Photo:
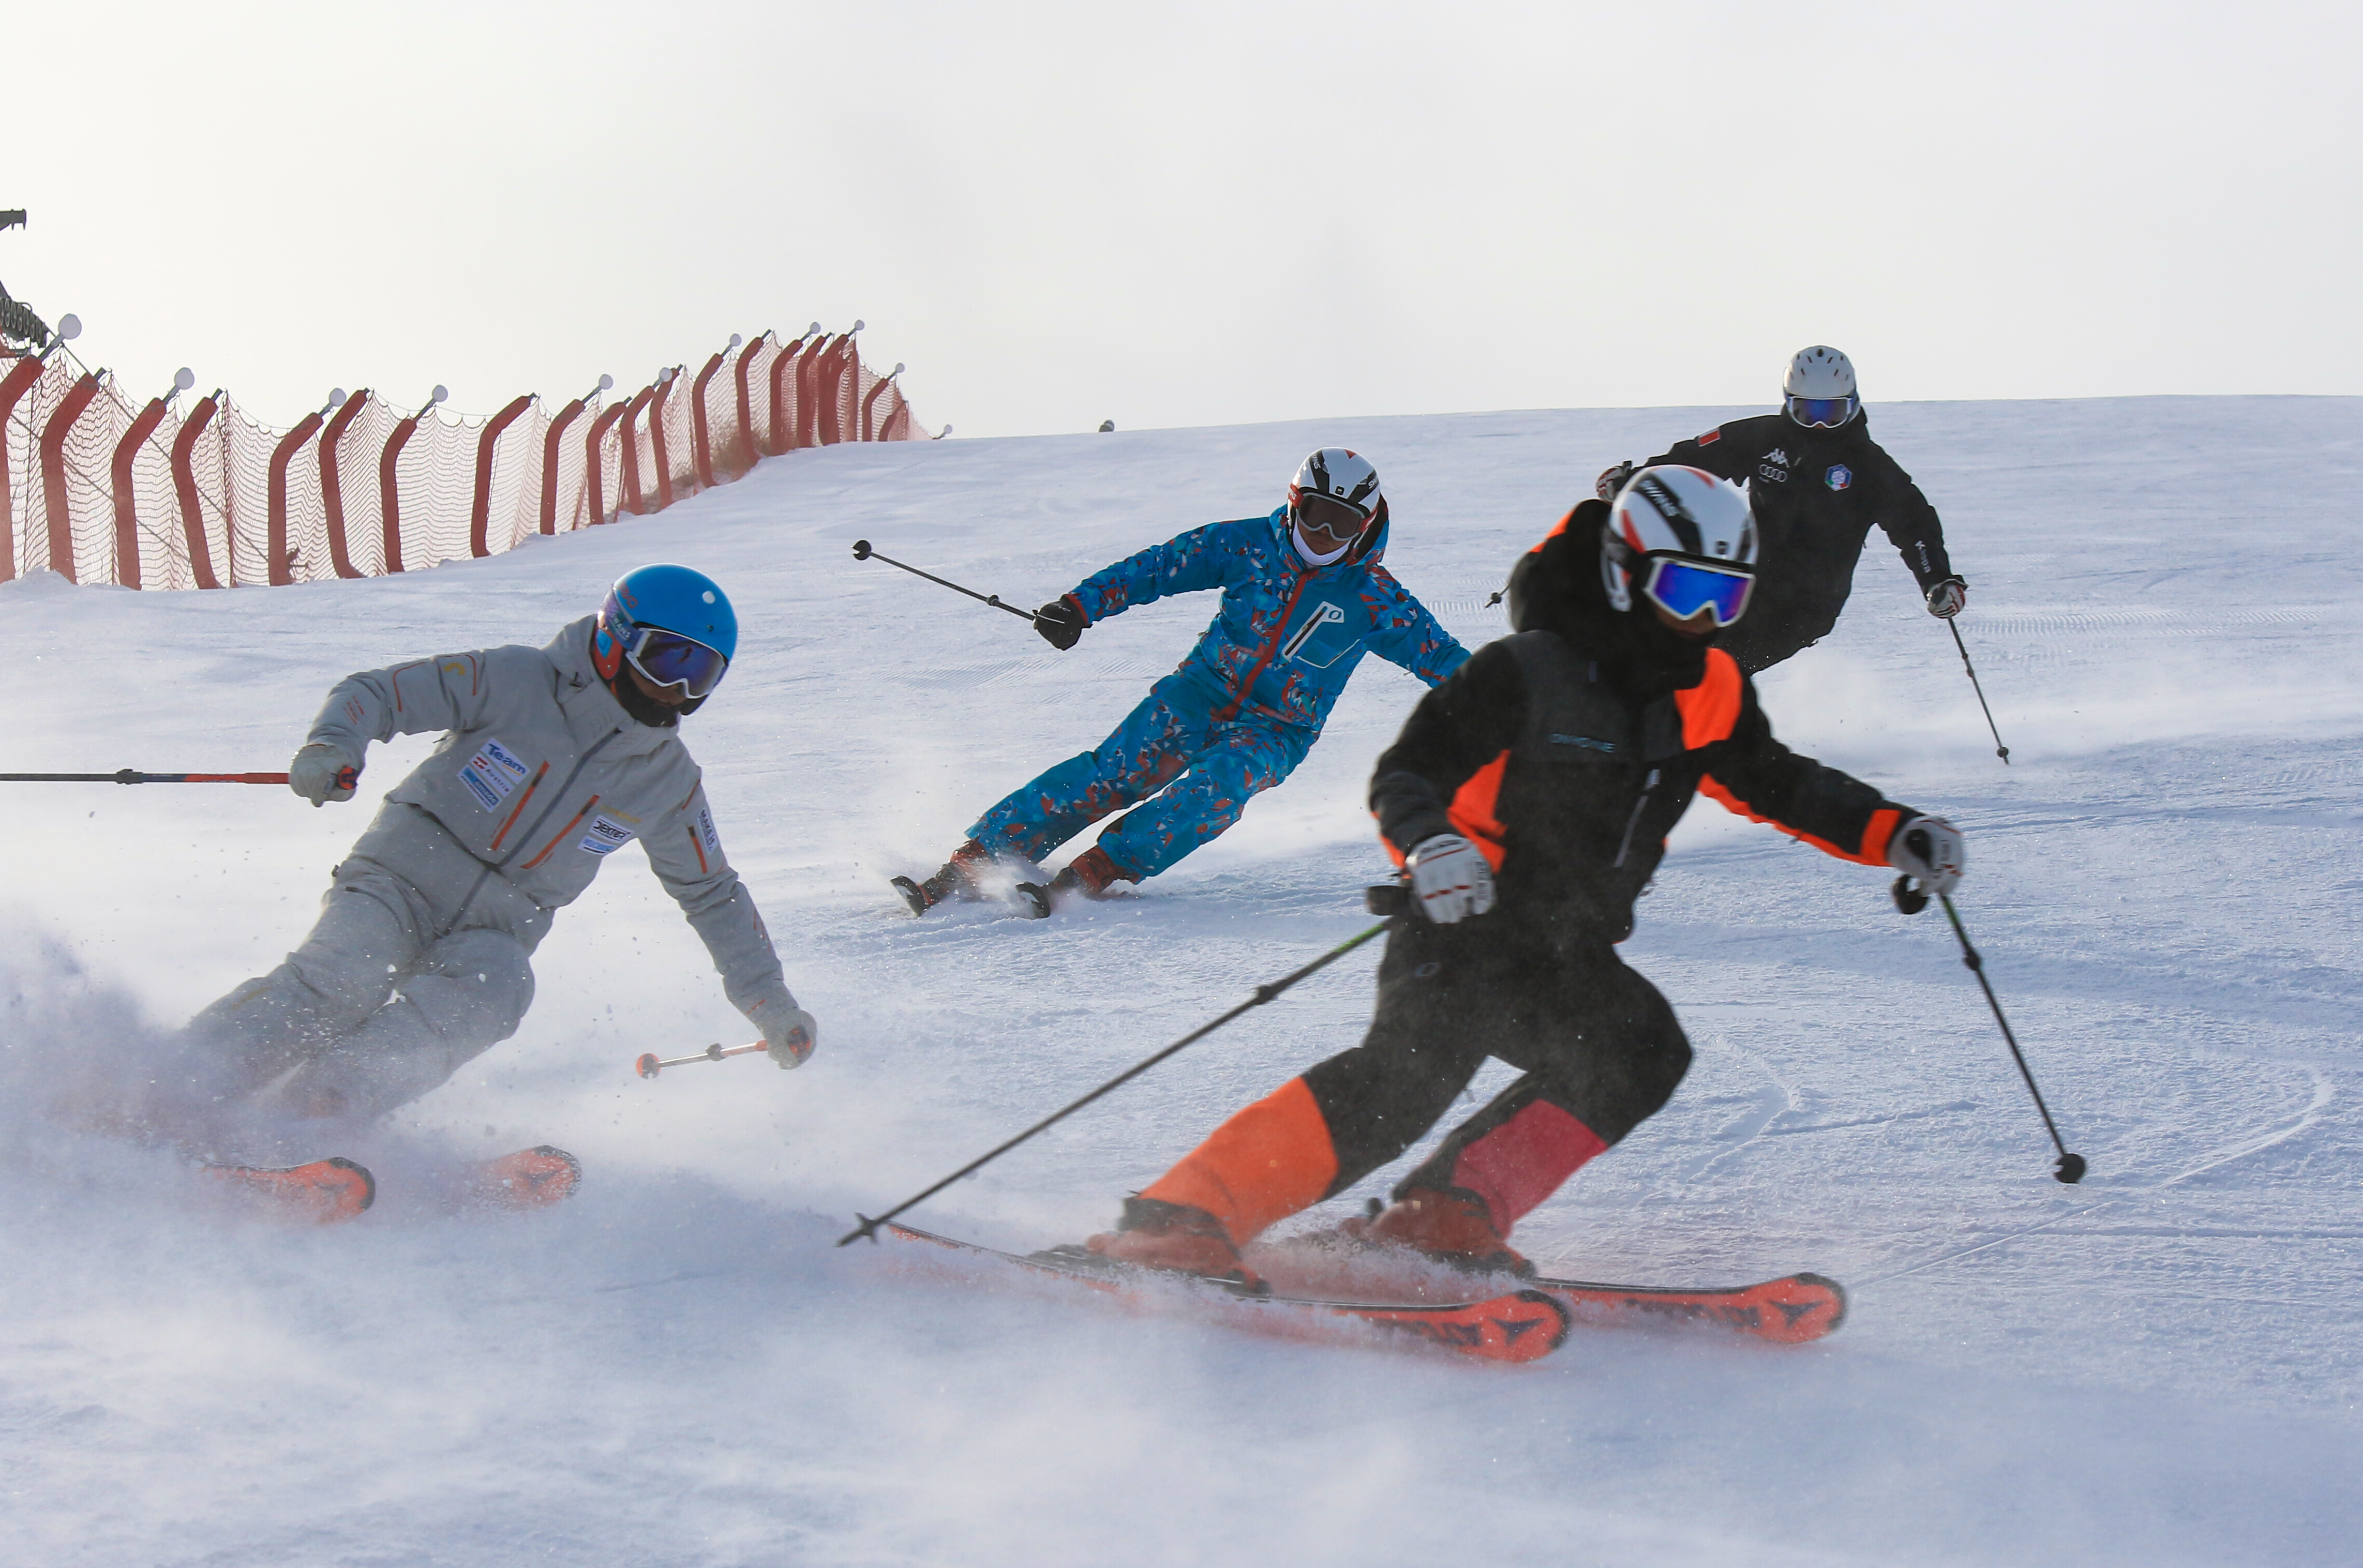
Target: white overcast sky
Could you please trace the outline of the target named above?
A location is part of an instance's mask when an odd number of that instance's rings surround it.
[[[522,390],[562,400],[609,371],[628,387],[741,333],[867,319],[866,355],[901,361],[921,417],[971,436],[1509,407],[1770,402],[1787,355],[1814,340],[1847,348],[1871,400],[2190,392],[2363,393],[2363,10],[2324,4],[1588,4],[1522,5],[720,4],[699,0],[258,5],[35,0],[9,7],[0,112],[0,206],[28,208],[31,227],[0,235],[0,281],[48,317],[83,315],[82,354],[147,396],[183,364],[282,425],[340,386],[373,385],[405,406],[446,381],[456,409],[485,414]]]

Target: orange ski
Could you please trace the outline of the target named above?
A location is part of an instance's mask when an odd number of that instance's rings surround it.
[[[1563,1343],[1570,1321],[1568,1309],[1542,1290],[1522,1288],[1488,1298],[1446,1303],[1361,1303],[1248,1292],[1214,1281],[1197,1282],[1136,1270],[1071,1246],[1021,1255],[934,1234],[895,1222],[882,1228],[898,1238],[992,1258],[1036,1272],[1071,1279],[1126,1300],[1147,1305],[1159,1299],[1156,1286],[1203,1284],[1202,1301],[1248,1328],[1293,1336],[1328,1338],[1343,1333],[1359,1339],[1364,1325],[1483,1360],[1515,1364],[1538,1360]]]
[[[1822,1338],[1838,1328],[1847,1315],[1846,1290],[1836,1281],[1815,1273],[1801,1273],[1749,1286],[1701,1288],[1634,1286],[1540,1277],[1526,1282],[1535,1289],[1549,1294],[1584,1321],[1601,1323],[1663,1322],[1709,1325],[1776,1343],[1803,1343]]]
[[[329,1224],[352,1220],[370,1208],[375,1199],[375,1181],[366,1167],[338,1155],[285,1168],[207,1165],[205,1172],[252,1201],[259,1209],[289,1220]]]
[[[554,1205],[571,1197],[581,1183],[581,1163],[568,1152],[545,1144],[510,1154],[472,1167],[468,1176],[465,1196],[473,1202],[491,1208],[527,1209]]]

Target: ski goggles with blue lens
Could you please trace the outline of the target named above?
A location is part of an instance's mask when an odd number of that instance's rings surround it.
[[[1712,613],[1716,628],[1728,627],[1744,613],[1752,591],[1753,574],[1749,570],[1666,556],[1648,557],[1641,587],[1649,600],[1679,621],[1690,621],[1703,611]]]
[[[625,657],[633,668],[659,688],[682,687],[689,699],[701,699],[710,694],[727,671],[727,658],[712,646],[662,628],[637,626],[611,610],[608,618],[613,634],[619,634]]]
[[[1811,398],[1791,395],[1785,399],[1788,414],[1798,424],[1814,428],[1838,428],[1850,422],[1858,409],[1858,398],[1850,394],[1841,398]]]

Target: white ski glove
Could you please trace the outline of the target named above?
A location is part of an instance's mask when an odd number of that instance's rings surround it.
[[[1635,471],[1635,465],[1629,460],[1617,462],[1603,471],[1595,479],[1595,493],[1601,500],[1613,502]]]
[[[762,1032],[770,1058],[782,1069],[793,1069],[809,1059],[817,1044],[817,1022],[811,1013],[797,1007],[792,996],[783,991],[756,999],[745,1009],[746,1016]]]
[[[1941,580],[1929,589],[1926,595],[1926,606],[1929,613],[1936,617],[1949,619],[1958,613],[1966,603],[1966,583],[1960,577],[1953,576]]]
[[[293,792],[311,801],[316,808],[331,801],[342,801],[352,799],[362,763],[347,756],[340,748],[327,743],[308,743],[300,749],[288,766],[289,786]]]
[[[1966,872],[1966,852],[1963,835],[1945,819],[1926,815],[1911,818],[1897,830],[1891,840],[1888,857],[1890,866],[1918,882],[1925,891],[1936,895],[1949,894]]]
[[[1437,923],[1452,923],[1469,916],[1484,914],[1493,907],[1495,897],[1491,866],[1477,847],[1458,834],[1439,834],[1422,841],[1405,860],[1412,876],[1412,888],[1427,919]]]

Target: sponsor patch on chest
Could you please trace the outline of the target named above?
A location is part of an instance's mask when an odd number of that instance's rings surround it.
[[[1843,491],[1850,486],[1853,477],[1849,468],[1842,464],[1830,466],[1825,472],[1825,482],[1833,491]]]
[[[636,834],[635,829],[615,821],[604,813],[594,818],[578,845],[579,850],[597,856],[608,855],[631,841]]]
[[[529,778],[531,770],[526,762],[493,737],[486,737],[466,760],[456,777],[486,812],[495,811],[516,786]]]

